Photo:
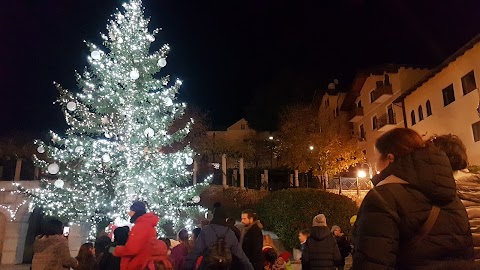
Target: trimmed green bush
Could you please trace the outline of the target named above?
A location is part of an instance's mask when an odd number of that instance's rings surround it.
[[[200,204],[208,209],[212,209],[214,202],[220,202],[224,208],[228,216],[235,219],[240,220],[241,214],[242,211],[249,208],[256,209],[256,205],[260,199],[267,195],[269,192],[254,190],[243,190],[237,187],[233,187],[223,188],[223,186],[214,185],[210,185],[200,196],[201,200]]]
[[[307,229],[311,228],[313,217],[320,213],[326,215],[328,228],[334,225],[339,225],[346,234],[350,234],[350,217],[356,214],[357,210],[356,204],[350,198],[316,189],[288,189],[280,191],[271,192],[258,202],[256,206],[257,212],[261,221],[267,230],[275,232],[279,237],[285,246],[289,250],[298,245],[298,232],[303,229]]]

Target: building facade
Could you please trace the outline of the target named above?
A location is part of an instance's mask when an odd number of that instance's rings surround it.
[[[479,104],[479,95],[478,84],[480,80],[480,34],[455,53],[404,93],[395,101],[403,105],[406,118],[405,126],[414,129],[426,139],[436,135],[453,134],[458,136],[466,146],[470,165],[480,165],[480,119],[478,110]]]
[[[394,103],[395,100],[415,83],[430,71],[426,69],[406,66],[387,65],[387,66],[376,68],[371,70],[358,73],[353,82],[352,88],[347,94],[341,107],[342,110],[350,113],[350,121],[353,134],[358,140],[358,145],[364,154],[368,164],[374,165],[374,146],[376,139],[385,132],[395,128],[404,126],[404,120],[402,107]]]

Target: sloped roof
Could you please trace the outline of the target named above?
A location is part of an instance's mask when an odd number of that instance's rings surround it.
[[[451,62],[455,61],[458,57],[462,56],[465,52],[473,48],[480,40],[480,33],[467,43],[461,48],[449,57],[443,62],[426,75],[403,93],[393,102],[396,103],[400,102],[406,97],[412,93],[417,89],[427,82],[437,74],[447,67]]]
[[[352,83],[351,89],[348,92],[342,105],[340,109],[343,111],[350,111],[355,104],[356,99],[360,96],[360,92],[368,77],[372,75],[382,75],[386,73],[394,74],[399,72],[400,68],[428,68],[425,66],[420,65],[400,64],[386,64],[382,65],[378,65],[363,69],[358,71]]]

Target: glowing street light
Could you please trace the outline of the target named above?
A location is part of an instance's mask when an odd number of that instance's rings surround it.
[[[358,178],[365,178],[367,175],[365,171],[363,170],[359,170],[357,173]]]
[[[313,151],[314,150],[314,146],[309,146],[310,151]]]
[[[269,140],[273,140],[274,138],[275,137],[271,136],[270,135]]]

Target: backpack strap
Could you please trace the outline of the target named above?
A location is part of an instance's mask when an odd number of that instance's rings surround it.
[[[416,235],[408,242],[406,246],[407,248],[411,248],[415,247],[418,243],[426,237],[431,230],[435,224],[438,218],[441,209],[437,206],[432,206],[429,216]]]

